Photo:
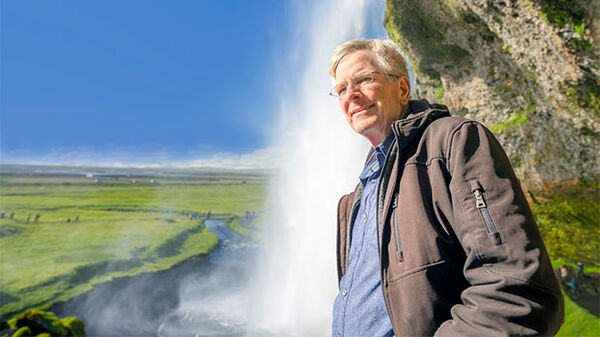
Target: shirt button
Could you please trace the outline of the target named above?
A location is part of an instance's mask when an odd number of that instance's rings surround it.
[[[356,251],[355,255],[358,257],[359,255],[359,251]]]
[[[336,337],[342,337],[338,334],[336,334]]]
[[[347,290],[344,289],[342,292],[343,296],[346,296],[347,294]]]
[[[361,217],[362,219],[366,219],[367,215],[366,213],[363,213]]]

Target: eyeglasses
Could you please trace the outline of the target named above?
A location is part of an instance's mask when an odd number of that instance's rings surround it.
[[[378,71],[370,71],[356,74],[351,80],[352,88],[356,90],[360,90],[364,86],[370,84],[374,82],[374,74],[384,74]],[[329,95],[340,99],[346,94],[348,86],[348,82],[344,82],[338,84],[333,87],[329,94]],[[399,75],[389,73],[384,73],[387,75],[396,78],[396,79],[400,77]]]

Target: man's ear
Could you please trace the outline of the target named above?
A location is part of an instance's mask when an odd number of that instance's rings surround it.
[[[410,82],[408,77],[406,76],[398,77],[397,84],[399,88],[401,106],[407,106],[410,100]]]

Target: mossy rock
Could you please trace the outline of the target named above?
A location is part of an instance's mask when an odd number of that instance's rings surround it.
[[[30,328],[25,326],[26,327],[22,327],[15,332],[11,337],[28,337],[32,336],[32,332]]]
[[[29,327],[33,335],[37,335],[45,333],[50,333],[50,335],[60,337],[67,336],[67,332],[58,319],[53,313],[33,309],[29,309],[16,318],[16,328]]]
[[[7,321],[5,325],[11,329],[6,331],[3,329],[1,337],[29,336],[44,337],[85,337],[85,325],[81,320],[75,317],[67,317],[59,320],[52,312],[48,312],[32,309],[24,312],[18,316]]]
[[[13,329],[16,329],[16,323],[17,319],[16,318],[12,318],[7,321],[8,326]]]
[[[79,319],[75,317],[65,317],[67,318],[60,319],[60,322],[63,327],[67,330],[67,336],[72,337],[84,337],[86,336],[85,331],[85,326],[83,322]]]

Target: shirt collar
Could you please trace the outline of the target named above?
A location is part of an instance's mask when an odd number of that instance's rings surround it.
[[[382,167],[385,161],[386,156],[389,149],[392,143],[394,138],[394,134],[390,133],[386,139],[376,147],[367,161],[363,170],[359,177],[364,187],[368,180],[376,179],[379,175]]]

